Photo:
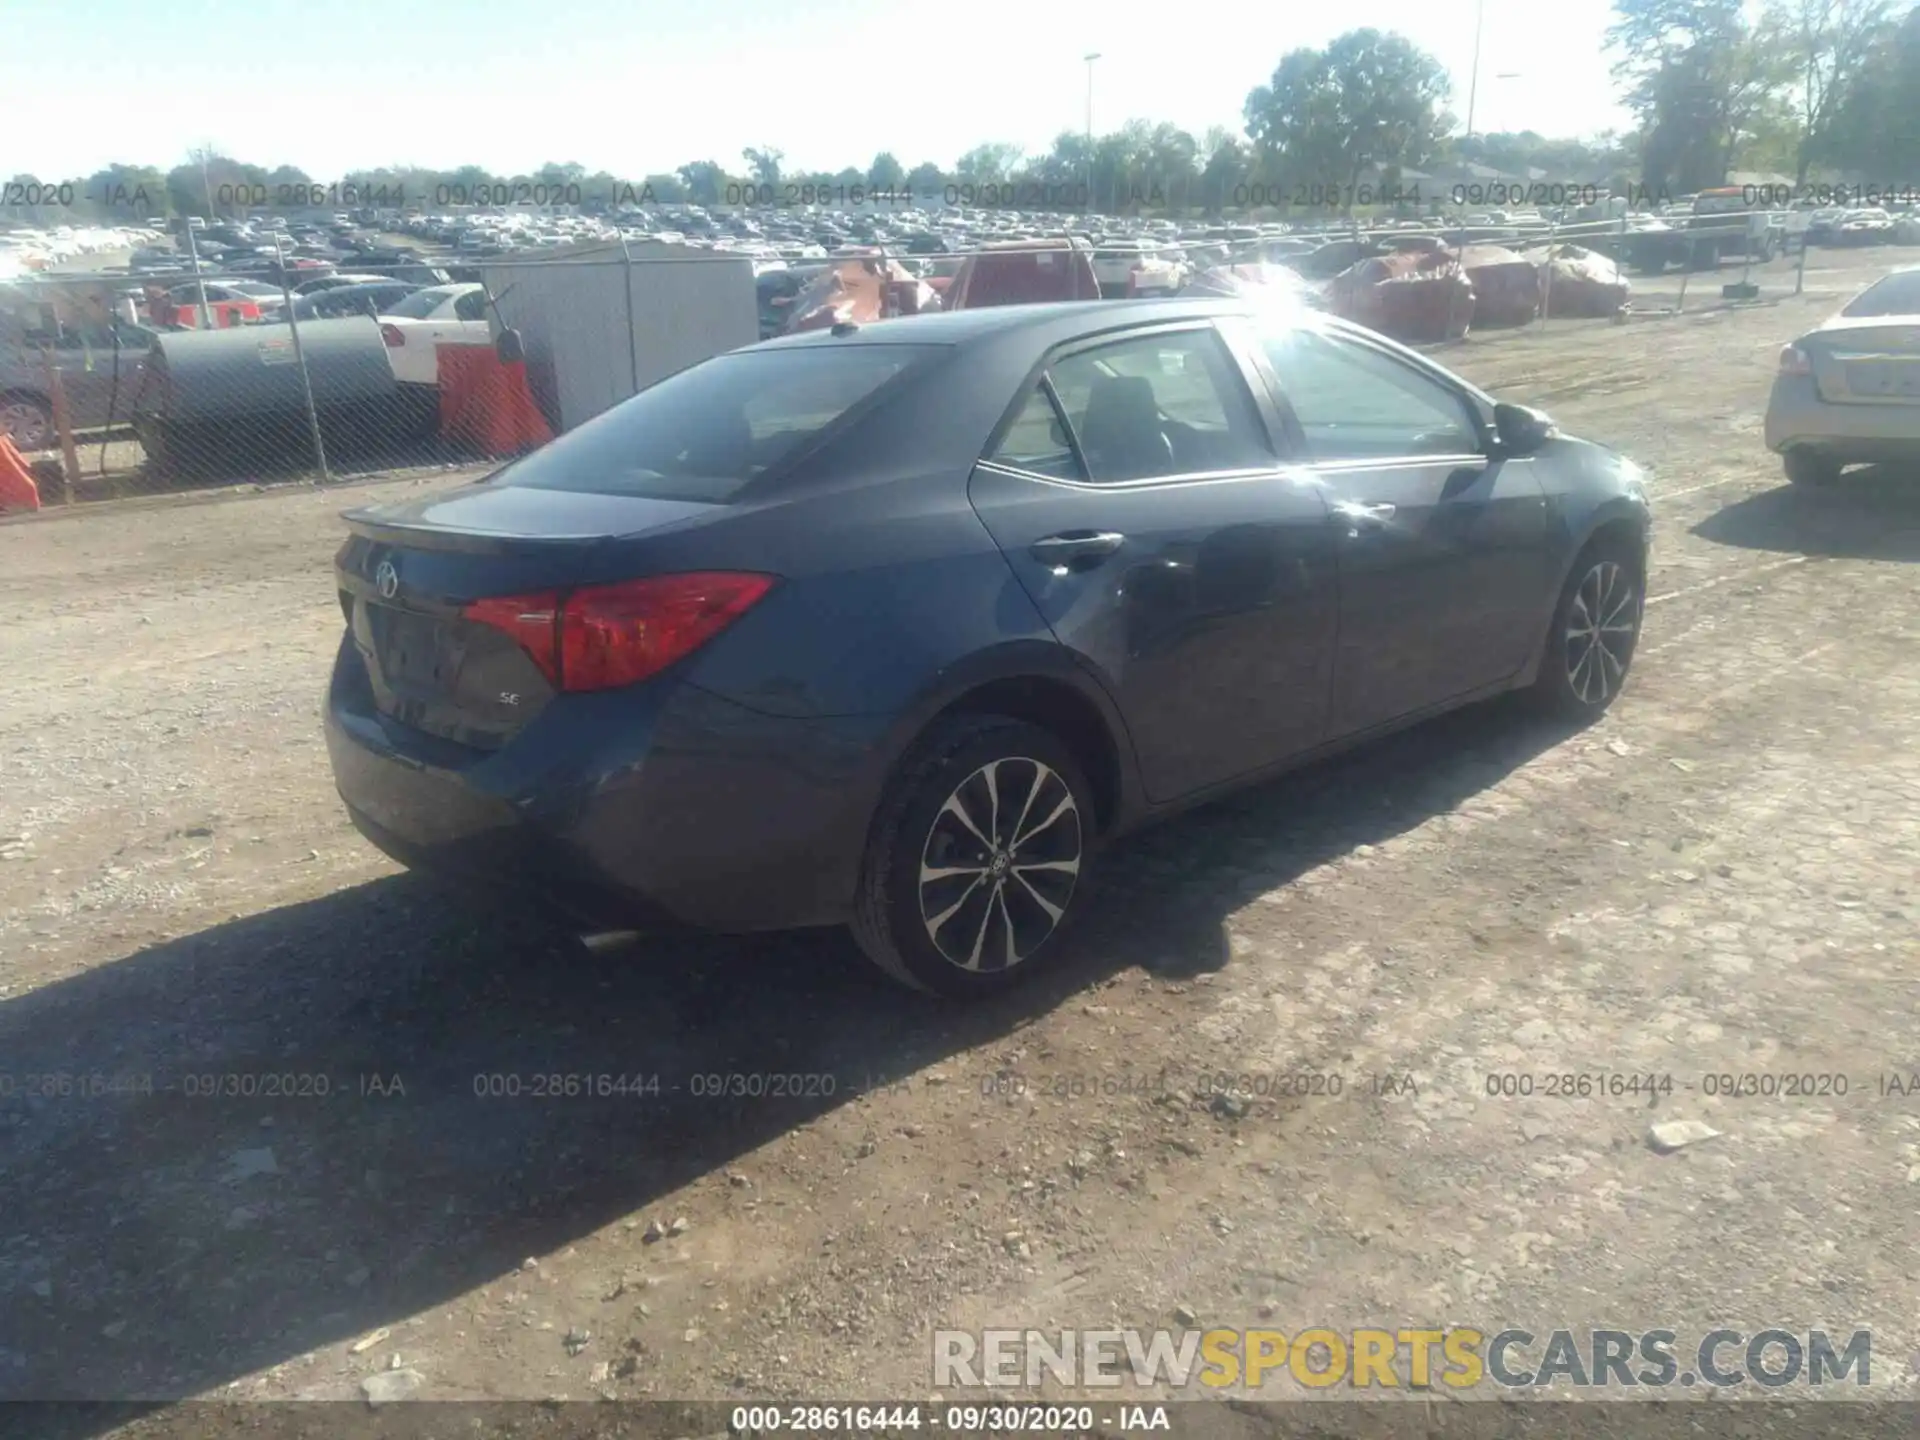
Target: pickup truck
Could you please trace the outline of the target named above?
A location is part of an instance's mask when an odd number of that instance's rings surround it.
[[[1786,244],[1785,222],[1759,204],[1749,188],[1724,187],[1695,195],[1690,213],[1676,223],[1657,221],[1632,230],[1607,245],[1597,236],[1590,248],[1620,251],[1617,258],[1639,274],[1659,274],[1673,264],[1695,269],[1714,269],[1727,260],[1752,259],[1756,264],[1770,261]]]

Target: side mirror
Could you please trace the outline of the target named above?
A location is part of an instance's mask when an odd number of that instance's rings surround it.
[[[525,360],[525,355],[522,337],[517,329],[509,327],[502,330],[496,341],[496,355],[503,364],[518,364]]]
[[[1538,451],[1558,433],[1551,418],[1541,411],[1527,407],[1503,402],[1495,405],[1494,416],[1495,428],[1504,453],[1516,457],[1529,455]]]

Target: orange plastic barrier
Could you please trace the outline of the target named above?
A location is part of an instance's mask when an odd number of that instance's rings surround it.
[[[0,433],[0,510],[13,509],[37,510],[42,507],[37,485],[25,460],[6,435]]]
[[[492,458],[506,458],[546,444],[554,435],[535,402],[527,383],[525,362],[503,363],[491,345],[442,345],[437,356],[441,436],[450,441],[472,445]]]

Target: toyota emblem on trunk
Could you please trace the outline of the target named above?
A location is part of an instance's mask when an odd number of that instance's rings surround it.
[[[399,582],[396,568],[391,561],[383,560],[376,571],[376,582],[379,595],[383,598],[391,599],[397,593]]]

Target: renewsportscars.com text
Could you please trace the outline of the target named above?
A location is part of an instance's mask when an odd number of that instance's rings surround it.
[[[1415,1389],[1667,1388],[1851,1384],[1862,1388],[1871,1383],[1871,1332],[1796,1331],[1715,1329],[1689,1344],[1674,1330],[1484,1330],[1466,1327],[1400,1329],[1315,1327],[1289,1334],[1278,1329],[1142,1330],[945,1330],[934,1332],[933,1385],[942,1390],[965,1387],[1035,1387],[1046,1381],[1085,1387],[1257,1388],[1290,1380],[1308,1388]]]

